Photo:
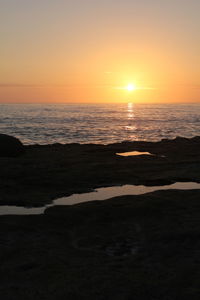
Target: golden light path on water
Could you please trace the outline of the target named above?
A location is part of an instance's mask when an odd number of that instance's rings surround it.
[[[134,104],[131,102],[130,101],[127,105],[128,119],[133,119],[134,117]]]
[[[127,104],[127,113],[128,125],[125,126],[125,130],[127,131],[128,136],[127,138],[135,139],[136,137],[134,133],[137,129],[137,127],[135,121],[134,104],[135,103],[129,102]]]

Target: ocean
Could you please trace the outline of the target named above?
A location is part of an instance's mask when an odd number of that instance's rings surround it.
[[[27,104],[0,104],[0,133],[8,134],[19,138],[25,144],[75,143],[94,143],[107,144],[116,142],[141,140],[148,141],[158,141],[165,138],[171,139],[180,136],[190,138],[194,136],[200,135],[200,104],[140,104],[127,103],[123,104]]]

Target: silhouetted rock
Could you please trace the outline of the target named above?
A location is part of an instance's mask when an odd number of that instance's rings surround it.
[[[8,135],[2,134],[0,134],[0,157],[14,157],[18,156],[24,152],[24,147],[20,140],[14,137]]]

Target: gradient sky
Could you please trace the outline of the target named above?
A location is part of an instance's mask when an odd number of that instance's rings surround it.
[[[26,102],[30,103],[43,102],[125,102],[129,101],[138,102],[200,102],[200,0],[100,0],[0,0],[0,102]],[[130,92],[122,88],[131,83],[135,85],[136,90]]]

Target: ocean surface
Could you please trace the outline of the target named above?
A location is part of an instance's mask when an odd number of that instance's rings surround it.
[[[179,105],[171,104],[139,104],[128,103],[124,104],[94,104],[96,105],[77,104],[0,104],[0,133],[8,134],[17,137],[25,144],[73,143],[98,143],[105,144],[124,141],[133,141],[138,140],[157,141],[166,138],[172,139],[178,136],[186,137],[190,138],[194,136],[200,135],[200,104],[183,104]]]

